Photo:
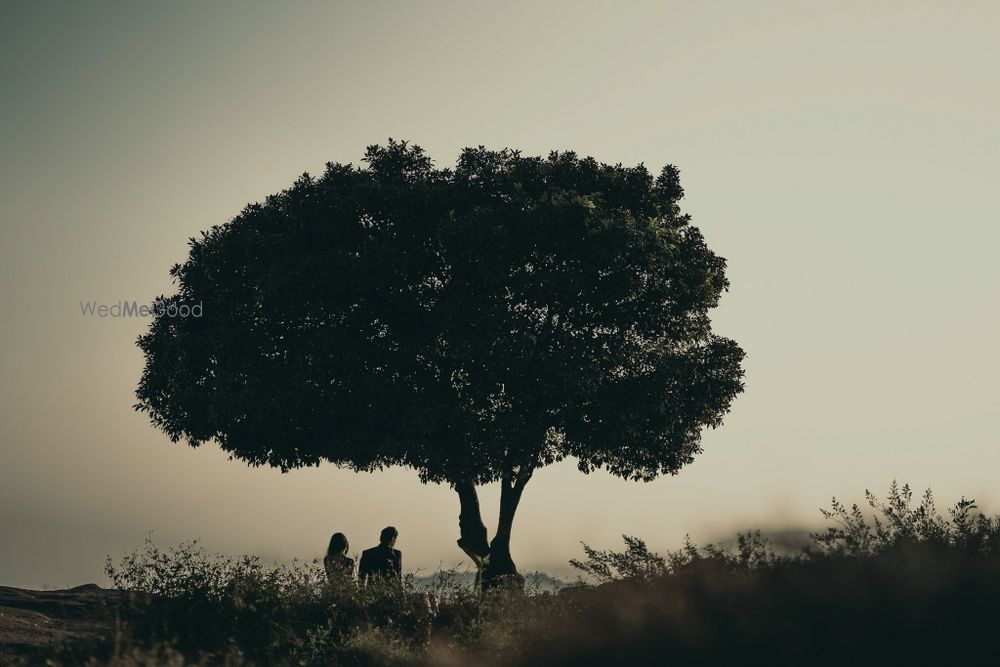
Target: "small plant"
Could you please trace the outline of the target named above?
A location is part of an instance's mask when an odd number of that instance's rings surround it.
[[[732,572],[749,572],[774,562],[780,558],[769,547],[767,541],[758,530],[745,534],[738,534],[735,551],[722,545],[712,544],[698,548],[687,536],[680,550],[667,552],[666,557],[650,551],[644,541],[632,536],[622,535],[626,546],[625,551],[597,550],[584,543],[583,548],[586,556],[584,560],[571,559],[570,564],[588,578],[600,584],[617,581],[650,582],[668,575],[698,568],[715,568]]]
[[[993,555],[1000,551],[1000,517],[989,517],[980,512],[974,500],[963,497],[949,509],[947,517],[942,516],[936,508],[934,497],[930,489],[926,490],[917,505],[913,506],[913,492],[907,484],[900,486],[894,481],[890,486],[886,500],[881,502],[871,491],[866,490],[865,496],[874,517],[869,521],[858,504],[848,507],[833,497],[830,510],[820,510],[824,517],[835,524],[822,532],[810,535],[815,548],[820,554],[862,557],[872,557],[891,549],[916,544],[934,548],[959,550],[963,552]]]
[[[582,546],[586,556],[585,560],[570,559],[570,565],[599,583],[605,583],[618,580],[647,581],[665,574],[670,570],[665,558],[649,550],[645,542],[641,539],[627,535],[622,535],[626,546],[624,551],[618,552],[610,550],[603,551],[595,549],[583,542]]]

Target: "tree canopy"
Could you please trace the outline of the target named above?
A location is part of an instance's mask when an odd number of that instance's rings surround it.
[[[678,169],[668,165],[655,179],[644,166],[607,165],[566,151],[532,158],[511,150],[465,149],[453,169],[436,169],[420,147],[390,140],[387,145],[368,147],[363,167],[330,163],[321,177],[302,176],[290,187],[191,240],[188,260],[170,270],[178,289],[158,305],[202,303],[202,317],[157,316],[138,343],[147,357],[135,405],[172,438],[196,446],[212,439],[239,460],[287,469],[327,462],[363,471],[395,465],[414,467],[424,481],[484,483],[573,456],[584,473],[601,467],[620,477],[645,480],[678,470],[698,453],[702,428],[718,426],[742,386],[742,351],[735,342],[712,333],[709,312],[728,285],[724,259],[714,254],[677,204],[683,196]]]

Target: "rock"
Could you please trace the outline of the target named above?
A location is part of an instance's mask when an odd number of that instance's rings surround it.
[[[114,631],[116,592],[104,589],[93,583],[64,590],[38,591],[0,586],[0,654],[3,658],[32,657],[70,651],[77,647],[90,649],[110,642]]]

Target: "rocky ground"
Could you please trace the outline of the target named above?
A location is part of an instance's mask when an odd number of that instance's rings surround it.
[[[114,593],[92,583],[65,590],[35,591],[0,586],[0,665],[36,664],[52,656],[77,654],[85,655],[110,644],[114,636],[115,618]]]

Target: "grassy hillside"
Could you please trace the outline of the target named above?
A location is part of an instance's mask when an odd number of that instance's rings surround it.
[[[572,561],[586,581],[553,592],[529,585],[529,591],[477,595],[467,581],[445,575],[428,585],[411,578],[402,586],[360,589],[350,582],[328,585],[315,563],[272,567],[251,556],[236,560],[207,554],[192,543],[162,552],[152,545],[107,567],[118,594],[120,630],[95,652],[93,665],[215,664],[238,665],[547,665],[914,664],[947,664],[976,659],[993,659],[994,610],[1000,607],[1000,520],[979,514],[972,502],[963,499],[942,516],[928,494],[915,504],[908,488],[893,485],[886,502],[869,495],[870,512],[835,502],[825,516],[831,523],[800,555],[778,556],[758,533],[741,536],[734,548],[684,546],[663,556],[650,552],[641,539],[627,537],[623,551],[598,551],[585,547],[582,559]],[[79,655],[63,657],[63,664],[78,664]]]

